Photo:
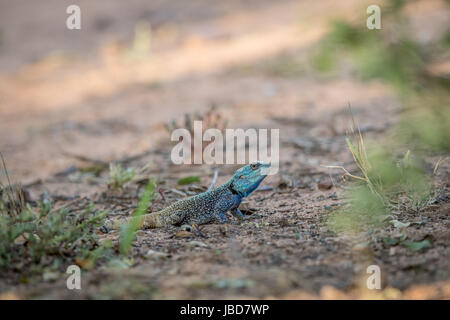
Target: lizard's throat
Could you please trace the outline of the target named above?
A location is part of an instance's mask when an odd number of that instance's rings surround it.
[[[233,183],[232,181],[229,186],[230,191],[234,194],[236,194],[242,197],[246,197],[250,195],[259,185],[265,177],[261,177],[258,181],[250,186],[244,190],[236,188]]]
[[[238,195],[242,197],[243,197],[247,196],[241,191],[237,190],[232,182],[231,182],[228,187],[230,191],[234,194]]]

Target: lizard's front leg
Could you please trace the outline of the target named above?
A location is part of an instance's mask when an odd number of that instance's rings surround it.
[[[242,198],[236,195],[229,193],[231,194],[224,195],[217,203],[214,210],[214,214],[217,219],[222,223],[226,223],[227,222],[227,218],[225,214],[227,212],[230,210],[234,216],[236,208],[242,216],[242,214],[237,208],[240,204]]]
[[[226,223],[227,222],[227,218],[225,214],[234,204],[234,202],[232,198],[226,196],[224,197],[223,197],[217,202],[213,213],[214,217],[222,223]]]
[[[244,220],[245,218],[245,217],[239,209],[239,205],[241,204],[242,199],[243,198],[238,195],[233,195],[234,204],[230,209],[232,215],[236,218],[240,220]]]
[[[213,214],[205,214],[196,218],[189,222],[197,225],[207,224],[211,222],[215,219],[215,215]]]
[[[227,223],[228,220],[225,214],[227,211],[226,209],[225,211],[218,209],[216,209],[214,213],[214,216],[222,223]]]
[[[238,219],[241,220],[247,219],[246,218],[241,211],[240,211],[238,207],[234,208],[232,208],[231,211],[232,215]]]

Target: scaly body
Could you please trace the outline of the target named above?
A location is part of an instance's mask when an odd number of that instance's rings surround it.
[[[269,165],[264,163],[254,163],[239,169],[231,179],[223,185],[190,198],[181,200],[160,211],[148,214],[141,217],[133,217],[114,221],[108,220],[102,228],[106,232],[111,229],[117,229],[125,223],[129,223],[133,219],[139,222],[139,227],[143,229],[163,227],[171,225],[190,224],[197,224],[197,225],[209,223],[215,220],[225,223],[227,219],[225,214],[229,211],[239,219],[245,218],[239,209],[242,198],[250,195],[259,185],[266,176],[266,171],[268,171]]]

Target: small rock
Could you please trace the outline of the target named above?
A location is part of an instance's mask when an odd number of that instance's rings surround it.
[[[146,230],[137,230],[136,233],[136,235],[142,237],[146,236],[147,233]]]
[[[124,270],[128,269],[133,265],[133,261],[130,259],[111,259],[108,264],[108,268],[119,270]]]
[[[299,148],[299,149],[310,150],[314,149],[317,145],[317,143],[311,139],[307,139],[298,137],[294,139],[293,138],[292,142],[295,146]]]
[[[192,233],[184,230],[182,230],[178,232],[175,235],[175,237],[191,237],[192,235]]]
[[[333,184],[331,180],[327,179],[328,180],[323,180],[318,182],[318,188],[321,190],[328,190],[332,188],[333,186]]]
[[[186,243],[185,242],[185,246],[188,248],[199,247],[208,247],[208,245],[203,242],[199,241],[191,241]]]
[[[404,223],[397,220],[391,220],[390,223],[396,228],[405,228],[409,226],[410,224],[410,222],[408,222]]]
[[[86,270],[89,270],[93,268],[95,264],[93,260],[88,258],[84,259],[76,258],[75,261],[76,265],[77,265]]]
[[[180,228],[180,230],[187,231],[187,232],[191,232],[193,231],[193,227],[192,226],[187,224],[183,224]]]
[[[45,272],[43,275],[43,280],[46,281],[53,281],[59,278],[59,273],[55,272],[54,272],[48,271],[50,272]]]
[[[219,226],[219,232],[220,232],[222,236],[226,236],[227,234],[228,229],[227,226]]]
[[[270,191],[274,190],[274,187],[272,186],[263,186],[259,187],[256,191]]]
[[[23,188],[22,190],[23,198],[24,202],[27,203],[37,203],[38,199],[34,193],[31,190]]]
[[[159,260],[159,259],[163,260],[167,258],[169,255],[163,252],[159,252],[151,249],[150,250],[149,249],[145,255],[145,258],[150,259]]]
[[[24,236],[26,235],[24,234],[19,236],[14,240],[14,243],[17,245],[24,245],[28,240],[28,238]]]
[[[290,225],[289,221],[287,220],[289,219],[282,217],[284,218],[281,218],[278,222],[279,226],[282,227],[286,227]]]
[[[396,248],[395,247],[391,247],[389,251],[389,255],[392,256],[396,254]]]
[[[280,181],[278,183],[277,187],[281,189],[291,188],[293,185],[293,183],[292,178],[286,175],[280,175]]]
[[[353,246],[352,250],[355,251],[363,253],[369,253],[371,251],[370,248],[370,244],[367,242],[362,242],[358,244],[357,244],[354,246]]]

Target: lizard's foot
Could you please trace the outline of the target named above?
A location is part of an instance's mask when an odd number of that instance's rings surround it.
[[[218,216],[217,218],[219,222],[223,224],[228,223],[228,220],[226,216],[224,215],[220,215],[222,216]]]
[[[249,220],[251,220],[255,218],[251,216],[244,216],[240,217],[236,217],[237,219],[229,223],[239,225]]]
[[[235,220],[235,224],[240,224],[245,223],[250,220],[254,220],[256,217],[253,215],[248,216],[246,215],[241,218],[239,218],[236,222]]]
[[[223,224],[228,222],[228,220],[225,214],[221,212],[216,212],[213,217],[215,217],[219,222]]]
[[[113,222],[110,220],[106,220],[103,226],[100,227],[100,231],[104,233],[109,233],[113,228],[112,229],[113,225]]]
[[[240,220],[244,220],[246,219],[243,213],[237,208],[232,210],[231,211],[232,215],[236,218]]]

